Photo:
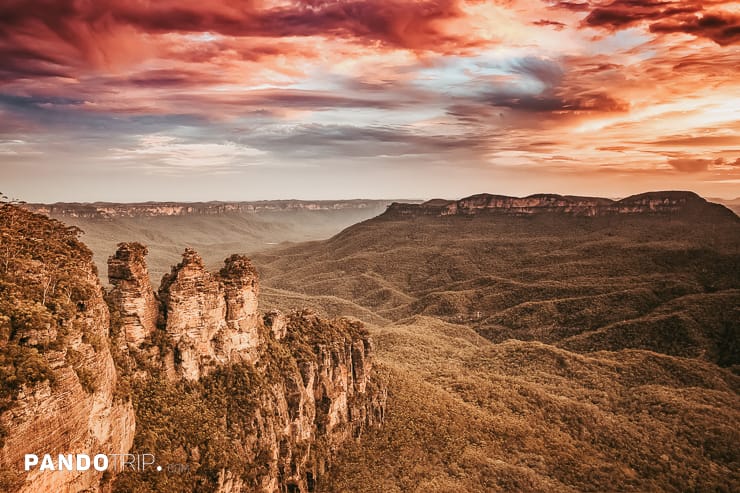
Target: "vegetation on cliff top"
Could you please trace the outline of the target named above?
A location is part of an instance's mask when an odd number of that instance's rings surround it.
[[[43,355],[48,351],[60,350],[66,348],[66,339],[78,313],[86,311],[85,305],[95,292],[97,281],[90,274],[92,254],[78,239],[80,230],[44,216],[32,213],[10,202],[1,202],[0,207],[0,412],[8,409],[13,403],[18,392],[23,386],[46,380],[53,380],[53,373]],[[86,338],[84,327],[78,327]],[[83,368],[75,368],[76,371],[84,372]]]
[[[574,217],[562,215],[541,217],[419,217],[400,219],[382,216],[351,227],[330,240],[292,246],[252,256],[262,275],[264,297],[269,306],[282,309],[309,304],[330,314],[349,309],[360,318],[380,325],[419,314],[466,325],[496,343],[511,338],[534,340],[585,351],[628,348],[646,349],[678,356],[697,356],[740,371],[740,311],[740,222],[734,219],[709,222],[678,216]]]

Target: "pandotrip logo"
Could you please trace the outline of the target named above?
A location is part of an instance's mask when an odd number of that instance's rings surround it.
[[[29,472],[35,471],[44,472],[62,472],[66,471],[83,472],[92,470],[100,472],[108,471],[118,473],[127,471],[144,472],[154,470],[158,472],[181,473],[188,472],[189,464],[157,464],[155,455],[150,453],[141,454],[98,454],[91,456],[87,454],[44,454],[40,456],[36,454],[25,454],[24,461],[24,471]]]

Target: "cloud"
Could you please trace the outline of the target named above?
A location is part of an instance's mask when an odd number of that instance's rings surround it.
[[[268,151],[283,158],[315,159],[321,161],[329,154],[346,158],[374,157],[427,156],[431,159],[437,159],[441,156],[448,155],[469,156],[482,154],[493,145],[494,136],[489,133],[469,132],[459,135],[447,135],[403,125],[377,125],[362,127],[343,124],[325,124],[285,125],[275,124],[256,129],[237,138],[238,143]]]
[[[712,135],[686,136],[678,135],[676,136],[668,136],[661,139],[648,142],[649,145],[664,146],[699,147],[733,146],[740,147],[740,136],[736,135]]]
[[[139,136],[137,143],[133,146],[125,148],[110,148],[108,159],[121,163],[129,162],[135,167],[143,168],[150,171],[180,172],[187,171],[225,171],[247,165],[253,165],[261,163],[259,159],[265,152],[254,148],[227,141],[217,142],[198,142],[172,136],[156,134]]]
[[[654,23],[650,27],[651,32],[658,33],[685,33],[710,39],[720,45],[725,46],[737,43],[740,43],[740,16],[726,13],[717,13],[700,16],[692,15],[674,17],[668,20]]]
[[[560,30],[564,29],[566,26],[566,24],[561,22],[545,19],[540,19],[540,20],[532,22],[532,24],[537,26],[544,27],[552,27],[553,29]]]
[[[733,159],[726,159],[721,157],[714,160],[712,166],[713,168],[718,169],[722,168],[727,169],[740,168],[740,158]]]
[[[461,0],[427,0],[423,1],[381,0],[294,1],[273,6],[251,0],[236,2],[231,0],[134,2],[127,0],[84,2],[69,0],[40,0],[35,2],[8,1],[0,5],[0,55],[4,59],[0,76],[6,79],[30,76],[68,76],[80,69],[99,69],[137,62],[168,48],[169,42],[157,36],[199,34],[239,38],[251,37],[278,40],[283,38],[322,36],[334,39],[345,39],[364,46],[448,53],[482,45],[488,42],[465,31],[465,24],[447,24],[474,20],[460,7]],[[262,43],[254,49],[248,49],[240,55],[247,59],[279,55],[268,43]],[[195,49],[193,56],[209,57],[217,54]],[[289,43],[279,42],[275,46],[288,51]],[[197,40],[187,44],[198,45]]]
[[[127,82],[133,85],[146,88],[151,87],[162,87],[169,88],[188,87],[210,85],[224,83],[228,80],[215,74],[201,72],[193,70],[161,69],[156,69],[136,73],[128,77]]]
[[[590,7],[589,2],[576,2],[564,1],[554,2],[553,7],[570,10],[571,11],[578,12],[587,11]]]
[[[589,12],[580,24],[584,27],[596,27],[614,32],[641,24],[647,24],[649,31],[656,34],[673,33],[684,33],[711,40],[721,46],[726,46],[740,42],[740,16],[729,11],[734,2],[723,0],[710,0],[706,1],[688,0],[671,1],[667,0],[614,0],[608,3],[596,2],[575,3],[571,2],[556,2],[553,7],[572,11]]]
[[[565,83],[568,74],[561,64],[555,61],[537,57],[526,57],[512,61],[507,67],[510,72],[521,77],[522,80],[497,84],[483,93],[482,100],[496,107],[503,107],[527,112],[546,113],[585,112],[623,112],[630,106],[600,89],[575,86]]]
[[[535,57],[525,57],[513,61],[509,67],[512,73],[518,74],[538,80],[547,88],[551,88],[559,85],[563,77],[563,68],[555,61],[543,58]]]
[[[690,157],[681,157],[677,158],[668,158],[668,164],[678,171],[688,173],[694,173],[708,171],[733,171],[740,166],[740,158],[732,158],[718,157],[713,159]]]
[[[676,15],[694,13],[702,10],[701,4],[696,2],[675,2],[660,0],[616,0],[606,6],[593,8],[584,20],[584,24],[591,26],[606,26],[614,28],[625,27],[643,21],[669,18]]]
[[[494,106],[515,109],[530,112],[620,112],[628,110],[628,105],[615,99],[603,92],[595,92],[588,94],[582,94],[570,97],[553,95],[508,95],[504,93],[492,93],[487,96],[487,101]]]
[[[308,111],[364,109],[393,110],[402,107],[403,103],[389,98],[384,94],[365,96],[318,90],[276,89],[262,89],[236,92],[214,93],[183,92],[168,96],[166,103],[172,110],[187,105],[194,111],[200,111],[214,118],[248,116],[257,112],[294,111]]]
[[[678,171],[682,172],[693,173],[707,171],[708,167],[714,162],[710,159],[677,158],[679,159],[669,159],[668,164]]]

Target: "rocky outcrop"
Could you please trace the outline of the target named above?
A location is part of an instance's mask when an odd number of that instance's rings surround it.
[[[384,420],[386,391],[373,369],[373,345],[362,324],[344,319],[326,320],[309,311],[296,312],[289,315],[273,310],[261,317],[258,308],[259,285],[257,272],[247,258],[237,255],[227,258],[222,269],[216,275],[207,271],[200,256],[193,249],[186,249],[182,261],[164,276],[159,291],[159,327],[150,338],[160,340],[159,353],[151,352],[151,343],[130,347],[134,353],[144,351],[149,357],[160,358],[159,373],[170,377],[166,385],[173,392],[198,396],[188,406],[201,415],[224,413],[225,418],[200,424],[214,429],[213,434],[230,444],[217,449],[202,440],[200,428],[189,430],[190,422],[179,423],[174,427],[149,429],[152,420],[142,420],[141,437],[159,437],[156,446],[161,454],[194,458],[192,468],[202,472],[198,480],[219,492],[312,492],[333,458],[348,441],[358,439],[367,428],[379,425]],[[163,409],[157,398],[163,394],[159,377],[153,374],[143,385],[143,394],[159,413],[177,415],[177,410]],[[132,301],[116,295],[112,310],[124,312]],[[142,477],[127,475],[122,490],[141,484]],[[122,244],[113,259],[127,258],[131,245]],[[162,450],[162,444],[178,443],[184,435],[187,439],[173,450]],[[238,458],[229,458],[230,448],[241,451]],[[204,464],[226,464],[215,471]],[[143,408],[141,412],[151,418],[151,413]],[[147,448],[150,443],[144,442],[138,445]]]
[[[283,313],[277,310],[273,310],[264,315],[264,321],[266,326],[269,327],[273,338],[280,340],[284,338],[287,334],[287,318]]]
[[[125,343],[137,346],[141,344],[156,328],[159,310],[159,303],[151,286],[145,260],[148,248],[138,243],[120,243],[115,254],[108,259],[108,278],[113,288],[109,295],[114,305],[118,307],[118,314],[121,318],[120,323]]]
[[[269,383],[262,393],[252,425],[254,441],[251,445],[252,450],[266,451],[266,470],[251,483],[231,481],[230,490],[228,478],[235,477],[234,471],[223,471],[224,485],[219,491],[260,491],[272,493],[287,491],[306,493],[314,491],[317,482],[325,473],[333,457],[350,441],[359,438],[366,429],[380,425],[384,419],[387,392],[372,372],[372,346],[367,333],[360,324],[344,320],[326,321],[307,311],[292,313],[286,320],[286,334],[280,343],[270,345],[274,350],[280,348],[294,355],[296,362],[280,361],[280,373],[270,373]]]
[[[388,217],[401,216],[470,216],[486,214],[521,216],[558,213],[563,215],[592,217],[599,216],[652,214],[677,215],[681,214],[732,217],[737,218],[730,210],[721,205],[710,203],[692,192],[667,191],[663,192],[650,192],[632,196],[616,201],[604,198],[568,196],[549,194],[537,194],[521,198],[498,195],[484,194],[475,195],[455,201],[436,199],[419,204],[395,203],[391,204],[384,215]]]
[[[216,365],[239,361],[255,362],[260,341],[259,327],[260,323],[257,307],[258,285],[256,272],[247,259],[237,255],[228,258],[218,276],[206,271],[202,258],[193,249],[186,249],[182,262],[173,268],[170,274],[164,276],[159,292],[162,305],[161,317],[167,337],[173,348],[175,371],[186,379],[197,380]]]
[[[258,310],[258,300],[259,290],[258,275],[248,258],[238,255],[233,255],[225,260],[225,264],[219,273],[219,281],[223,289],[226,308],[226,329],[223,333],[220,351],[225,357],[227,361],[253,361],[257,358],[255,349],[260,343],[261,334],[260,327],[261,322]]]

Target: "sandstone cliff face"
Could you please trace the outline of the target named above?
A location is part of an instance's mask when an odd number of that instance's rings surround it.
[[[633,196],[617,201],[603,198],[566,196],[551,194],[537,194],[522,198],[485,194],[475,195],[455,201],[436,199],[420,204],[410,204],[394,203],[386,210],[386,215],[470,216],[484,214],[494,214],[524,216],[551,213],[558,213],[566,215],[591,217],[598,216],[647,214],[701,214],[735,216],[730,210],[717,204],[711,204],[692,192],[665,191],[667,192],[651,192]]]
[[[102,473],[94,471],[80,472],[24,471],[24,455],[97,454],[126,453],[132,445],[135,429],[134,411],[130,401],[114,401],[117,374],[108,344],[109,314],[97,276],[94,272],[90,253],[61,225],[35,215],[9,210],[7,205],[0,213],[0,226],[8,227],[7,214],[20,214],[23,225],[2,239],[13,243],[15,256],[0,276],[3,287],[0,303],[0,318],[9,314],[10,332],[0,348],[4,359],[13,351],[25,354],[24,358],[15,361],[15,369],[3,365],[3,389],[21,378],[27,378],[29,361],[33,360],[36,372],[42,371],[45,378],[34,378],[18,388],[11,397],[12,401],[0,415],[0,426],[6,433],[0,452],[0,467],[3,471],[1,491],[51,492],[104,491],[106,487],[100,484]],[[44,243],[33,242],[39,233],[44,235]],[[6,295],[13,304],[4,304]]]
[[[260,318],[258,310],[258,304],[259,286],[257,273],[247,258],[239,255],[233,255],[225,260],[225,264],[219,273],[219,280],[223,289],[226,308],[226,328],[220,342],[219,352],[230,362],[239,361],[254,361],[257,356],[255,349],[261,344]]]
[[[252,434],[251,450],[268,452],[263,455],[267,469],[251,483],[236,479],[232,471],[221,471],[218,492],[244,492],[256,490],[273,493],[285,491],[307,493],[315,490],[317,481],[321,479],[333,457],[350,440],[359,439],[364,430],[381,424],[384,418],[387,390],[372,377],[372,345],[365,331],[357,324],[341,321],[328,322],[309,312],[299,312],[288,317],[285,338],[279,343],[272,342],[271,347],[286,349],[296,355],[297,364],[284,366],[280,373],[271,375],[268,386],[262,394],[251,424]]]
[[[353,209],[369,209],[387,205],[389,201],[375,200],[313,201],[287,200],[274,200],[272,201],[240,202],[217,202],[195,203],[160,202],[129,204],[105,203],[85,203],[27,204],[23,206],[32,211],[47,215],[66,217],[98,219],[106,219],[118,217],[190,216],[206,216],[237,213],[268,213],[288,211],[327,211]]]
[[[236,255],[227,259],[219,275],[214,275],[206,270],[202,259],[193,249],[187,249],[180,264],[174,267],[163,279],[159,294],[162,304],[161,316],[164,321],[164,329],[174,349],[174,360],[175,370],[186,379],[197,380],[216,365],[239,361],[255,361],[257,357],[256,348],[260,345],[259,318],[257,307],[258,285],[256,273],[247,259]]]

